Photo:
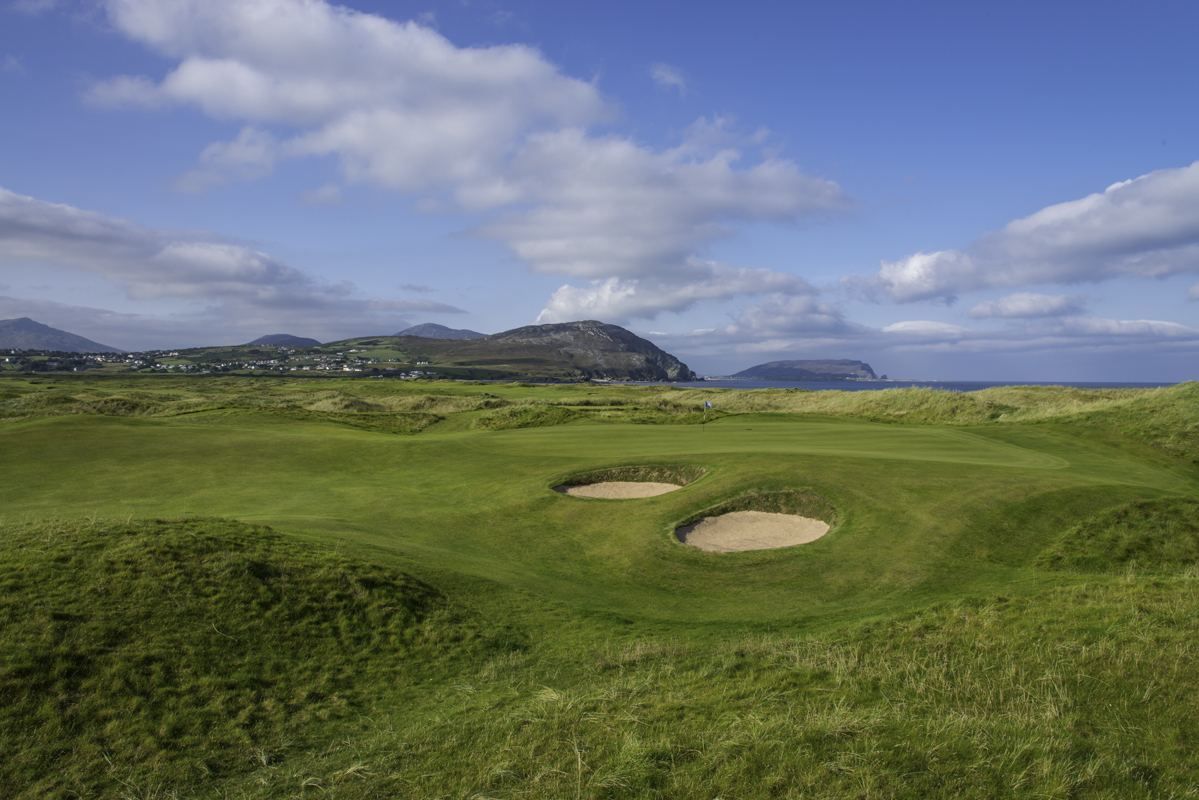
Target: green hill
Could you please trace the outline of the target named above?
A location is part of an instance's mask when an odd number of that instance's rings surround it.
[[[19,319],[0,320],[0,348],[22,350],[38,350],[81,353],[120,353],[124,351],[106,345],[100,344],[86,338],[39,323],[29,318],[24,317]]]

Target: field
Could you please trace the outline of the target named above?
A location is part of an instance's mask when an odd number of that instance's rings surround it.
[[[0,380],[0,747],[0,782],[12,797],[248,798],[961,797],[1199,797],[1199,446],[1199,382],[1158,390],[993,389],[967,395],[914,389],[878,392],[732,391],[642,387],[220,377],[6,377]],[[818,498],[834,527],[824,538],[800,547],[718,555],[679,545],[674,528],[712,508],[756,508],[783,492]],[[550,487],[618,467],[685,477],[683,489],[640,501],[565,497]]]

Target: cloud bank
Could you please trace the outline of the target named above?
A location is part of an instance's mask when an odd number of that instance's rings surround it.
[[[176,298],[201,302],[208,327],[220,326],[222,335],[229,330],[248,331],[270,329],[303,321],[309,331],[320,332],[342,327],[347,321],[391,326],[404,320],[398,315],[411,312],[460,313],[461,309],[423,299],[393,298],[355,299],[352,284],[323,285],[266,253],[209,232],[146,229],[127,220],[29,197],[0,188],[0,262],[58,265],[91,273],[121,285],[128,297],[137,300]]]
[[[846,210],[851,201],[836,183],[804,174],[794,162],[758,149],[754,140],[736,141],[724,120],[698,122],[677,148],[658,150],[617,135],[597,135],[591,130],[617,120],[618,112],[594,84],[564,75],[533,48],[521,45],[461,48],[417,21],[402,23],[313,0],[107,0],[108,17],[118,31],[179,63],[166,77],[117,76],[93,85],[89,95],[94,102],[112,106],[193,105],[212,117],[244,124],[236,139],[210,144],[177,185],[185,191],[206,191],[227,182],[263,178],[283,159],[335,155],[345,182],[374,184],[436,204],[492,215],[475,233],[499,241],[535,272],[589,281],[588,286],[562,286],[541,314],[544,319],[577,318],[589,309],[603,309],[609,319],[649,318],[703,299],[726,299],[746,292],[781,291],[792,276],[719,275],[702,261],[705,247],[747,221],[787,221]],[[684,90],[681,72],[656,64],[651,74],[662,85]],[[303,195],[306,203],[338,202],[336,187],[323,187]]]
[[[1048,207],[982,236],[965,250],[919,252],[895,262],[884,261],[870,285],[901,303],[923,300],[953,301],[960,293],[979,289],[1093,282],[1124,276],[1155,278],[1199,271],[1199,161],[1187,167],[1161,170],[1110,186],[1104,192]]]
[[[1034,293],[1022,292],[1005,296],[993,301],[985,301],[974,306],[970,312],[970,316],[977,319],[994,318],[1035,318],[1074,315],[1080,313],[1083,308],[1083,299],[1076,295],[1061,295],[1053,296]]]

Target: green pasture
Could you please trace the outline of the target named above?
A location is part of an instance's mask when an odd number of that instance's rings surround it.
[[[965,395],[914,390],[850,393],[685,391],[663,387],[172,378],[46,381],[24,377],[0,381],[0,585],[11,614],[5,641],[20,643],[0,665],[1,743],[27,755],[0,778],[37,782],[25,796],[232,797],[825,797],[949,795],[948,780],[973,797],[1195,796],[1199,775],[1189,762],[1199,705],[1191,696],[1199,601],[1199,466],[1195,465],[1199,383],[1153,391],[1087,393],[1027,387]],[[707,509],[794,489],[820,497],[831,509],[832,531],[808,546],[739,553],[712,554],[678,544],[673,529]],[[696,478],[673,493],[639,500],[578,499],[551,490],[576,476],[624,467],[664,468]],[[202,634],[205,655],[176,663],[173,614]],[[147,704],[158,680],[179,705],[174,723]],[[122,604],[119,624],[103,614],[127,584],[143,604]],[[222,657],[240,665],[221,684]],[[293,675],[279,652],[304,659]],[[228,597],[200,589],[228,581]],[[287,597],[309,610],[290,618]],[[121,682],[122,664],[143,678]],[[209,691],[224,710],[196,699]]]

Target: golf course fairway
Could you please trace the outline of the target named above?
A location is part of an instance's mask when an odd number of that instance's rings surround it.
[[[0,381],[0,571],[6,652],[0,665],[0,736],[8,753],[0,778],[16,797],[1177,797],[1194,795],[1199,625],[1199,383],[1154,390],[995,389],[966,396],[918,389],[879,392],[687,391],[662,387],[177,378],[25,378]],[[745,552],[711,553],[679,544],[676,528],[730,509],[819,515],[832,527],[809,544]],[[584,499],[552,490],[577,476],[629,468],[679,484],[674,492],[636,499]]]

